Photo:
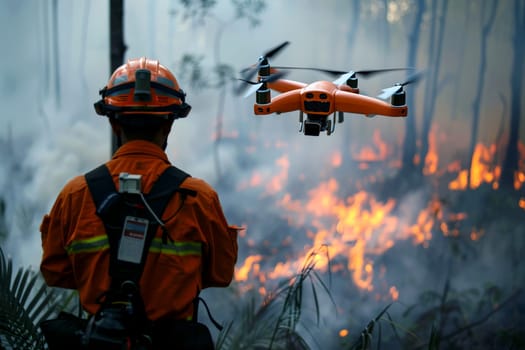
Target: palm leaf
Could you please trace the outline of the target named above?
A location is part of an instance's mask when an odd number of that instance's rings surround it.
[[[439,338],[439,331],[437,330],[436,329],[434,325],[432,325],[432,327],[429,341],[428,346],[428,350],[438,350],[439,348],[440,339]]]
[[[72,293],[53,289],[46,286],[39,273],[29,268],[19,268],[15,276],[13,276],[13,268],[11,260],[6,258],[0,246],[0,308],[2,312],[0,316],[0,345],[5,348],[18,349],[44,349],[45,341],[39,328],[38,324],[64,308],[69,302]]]

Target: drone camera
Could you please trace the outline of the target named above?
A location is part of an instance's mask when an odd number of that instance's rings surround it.
[[[321,129],[321,125],[319,122],[313,121],[305,121],[304,124],[304,134],[308,136],[319,136]]]

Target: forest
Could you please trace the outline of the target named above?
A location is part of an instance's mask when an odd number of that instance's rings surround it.
[[[67,180],[108,160],[117,148],[106,121],[95,114],[92,107],[111,72],[129,58],[144,56],[158,59],[175,73],[193,108],[189,117],[175,122],[166,150],[171,162],[210,183],[218,191],[228,222],[245,227],[239,238],[239,251],[234,280],[228,288],[210,288],[201,293],[223,330],[216,329],[203,309],[198,318],[210,327],[217,349],[525,349],[525,268],[521,252],[525,246],[525,130],[523,123],[525,47],[525,3],[521,0],[369,0],[291,1],[233,0],[84,1],[74,5],[65,0],[20,1],[2,0],[0,4],[4,64],[0,71],[0,100],[4,107],[0,120],[0,310],[0,349],[47,349],[37,323],[63,311],[78,312],[76,292],[47,287],[38,270],[41,254],[39,224]],[[405,86],[408,115],[405,119],[347,114],[331,135],[308,136],[299,131],[299,112],[254,116],[254,97],[237,94],[242,70],[256,63],[259,56],[285,41],[291,42],[270,60],[273,65],[343,71],[407,67],[422,73],[418,81]],[[376,97],[383,89],[406,80],[413,71],[394,71],[359,79],[360,93]],[[307,83],[334,78],[316,69],[292,69],[285,78]]]

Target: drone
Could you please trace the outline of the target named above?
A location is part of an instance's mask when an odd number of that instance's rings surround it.
[[[378,73],[401,70],[408,70],[412,68],[393,68],[370,70],[348,71],[346,72],[319,68],[303,67],[270,66],[269,59],[273,57],[290,43],[286,41],[261,55],[256,64],[242,70],[240,82],[235,91],[238,95],[249,85],[253,85],[245,92],[244,98],[256,93],[254,108],[254,114],[259,116],[299,111],[300,132],[308,136],[319,136],[322,131],[329,135],[334,134],[336,123],[344,123],[344,113],[362,114],[369,118],[378,115],[393,117],[406,117],[408,113],[406,102],[406,95],[403,87],[408,84],[416,82],[421,76],[421,72],[413,74],[405,81],[384,89],[376,98],[360,94],[358,83],[358,75],[365,78]],[[287,70],[302,69],[319,71],[338,77],[332,81],[317,81],[310,83],[305,83],[292,80],[282,79],[288,74]],[[271,94],[272,90],[280,93],[272,98]],[[257,81],[251,80],[257,75]]]

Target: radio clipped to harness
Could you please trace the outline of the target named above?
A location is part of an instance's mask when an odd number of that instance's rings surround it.
[[[141,192],[141,175],[125,173],[124,172],[119,174],[119,193],[140,194]]]
[[[117,260],[125,261],[136,264],[140,264],[143,253],[149,222],[147,219],[133,216],[125,216],[121,237],[119,245]],[[141,190],[141,175],[125,173],[124,172],[119,174],[119,194],[135,194],[142,195]]]

